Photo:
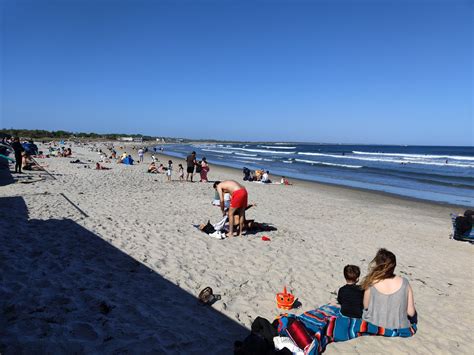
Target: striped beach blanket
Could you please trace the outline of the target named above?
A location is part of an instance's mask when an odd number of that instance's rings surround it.
[[[312,344],[305,349],[305,354],[316,355],[323,353],[327,345],[333,342],[341,342],[356,338],[361,336],[374,335],[389,337],[410,337],[416,333],[417,329],[416,324],[412,324],[409,328],[397,329],[390,329],[382,328],[358,318],[351,318],[341,315],[339,306],[328,305],[324,305],[317,309],[306,312],[300,315],[287,314],[283,315],[278,318],[278,333],[282,336],[289,336],[287,329],[289,323],[292,319],[296,319],[303,323],[304,326],[313,339]]]

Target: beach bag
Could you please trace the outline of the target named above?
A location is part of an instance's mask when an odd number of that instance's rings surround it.
[[[202,167],[200,163],[200,161],[197,166],[196,164],[196,168],[195,172],[197,173],[200,173],[202,169]]]
[[[276,328],[266,319],[258,316],[253,322],[251,326],[251,332],[242,342],[240,341],[235,342],[234,355],[253,355],[262,354],[262,355],[279,353],[288,354],[288,352],[275,352],[275,346],[274,348],[273,338],[278,335]]]

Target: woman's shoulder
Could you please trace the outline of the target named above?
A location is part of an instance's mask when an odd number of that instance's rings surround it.
[[[398,291],[405,286],[408,285],[408,282],[404,277],[396,276],[395,277],[388,279],[381,280],[373,284],[371,288],[373,288],[378,291],[378,292],[383,294],[388,295],[392,294]]]
[[[410,284],[408,279],[404,277],[401,277],[400,275],[400,277],[402,280],[404,286],[410,287]]]

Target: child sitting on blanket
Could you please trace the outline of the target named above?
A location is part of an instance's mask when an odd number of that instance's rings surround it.
[[[341,312],[344,316],[354,318],[362,318],[363,302],[364,291],[356,284],[359,280],[360,272],[360,267],[353,265],[346,265],[343,270],[344,276],[346,280],[346,284],[339,289],[337,298],[338,302],[341,306]]]

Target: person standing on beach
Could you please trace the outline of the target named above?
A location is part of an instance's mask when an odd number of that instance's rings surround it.
[[[179,181],[183,181],[184,179],[184,170],[182,164],[179,164],[178,171],[179,177]]]
[[[186,159],[187,163],[187,172],[186,181],[189,181],[193,182],[194,166],[197,164],[196,159],[196,152],[194,151],[189,155],[188,155]]]
[[[15,137],[12,144],[11,145],[14,151],[15,157],[15,173],[22,173],[22,153],[24,152],[24,148],[20,142],[19,137]]]
[[[166,172],[167,177],[167,181],[170,182],[171,182],[172,172],[172,164],[173,164],[171,160],[169,160],[168,164],[168,168]]]
[[[138,151],[139,161],[141,163],[143,162],[144,158],[144,151],[141,147]]]
[[[228,192],[231,196],[230,206],[228,214],[229,222],[229,232],[228,236],[234,236],[234,215],[238,214],[239,218],[239,232],[238,236],[241,236],[243,231],[245,218],[245,210],[248,204],[248,194],[246,189],[241,185],[235,181],[231,180],[221,182],[217,180],[212,187],[218,192],[219,196],[221,210],[224,216],[226,215],[224,201],[224,194]]]
[[[201,177],[200,181],[203,182],[208,182],[208,179],[207,175],[209,170],[210,170],[209,166],[205,157],[203,157],[201,163],[201,168],[200,177]]]

